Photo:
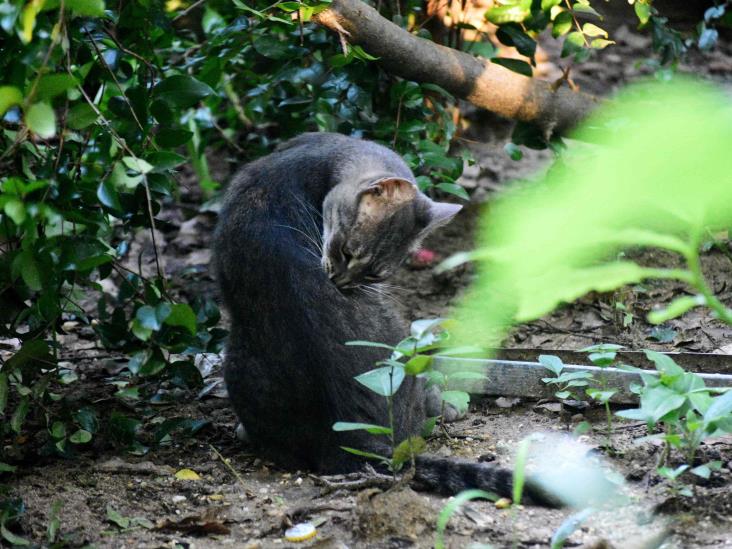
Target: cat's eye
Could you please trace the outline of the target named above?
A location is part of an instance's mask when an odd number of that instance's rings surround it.
[[[346,249],[344,245],[340,250],[341,257],[343,258],[343,262],[347,264],[353,259],[353,255],[348,251]]]

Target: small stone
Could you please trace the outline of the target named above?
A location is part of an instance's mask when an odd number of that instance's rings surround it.
[[[187,497],[183,495],[173,495],[171,499],[173,503],[180,503],[187,500]]]
[[[571,418],[572,421],[579,422],[584,420],[584,415],[580,413],[576,413],[578,414],[574,414]]]
[[[557,414],[561,413],[562,409],[562,404],[557,402],[550,402],[548,403],[540,404],[534,407],[534,410],[537,411],[542,412],[549,415],[553,414]]]
[[[500,408],[511,408],[517,405],[521,402],[522,399],[516,398],[498,397],[495,402],[496,406]]]
[[[495,507],[498,509],[506,509],[511,507],[512,501],[508,498],[499,498],[495,503]]]

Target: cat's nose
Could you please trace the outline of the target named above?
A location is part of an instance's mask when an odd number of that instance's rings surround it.
[[[345,286],[351,282],[351,280],[348,272],[340,272],[336,271],[328,275],[330,279],[337,287],[341,288]]]

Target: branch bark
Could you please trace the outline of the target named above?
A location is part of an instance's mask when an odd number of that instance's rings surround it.
[[[555,91],[549,83],[521,75],[491,62],[413,35],[382,17],[376,10],[360,0],[334,0],[329,8],[313,17],[314,22],[338,33],[350,43],[359,45],[370,54],[379,57],[379,63],[389,72],[409,80],[434,83],[456,96],[504,117],[533,123],[539,126],[547,136],[565,132],[578,124],[600,102],[598,98],[562,87]]]

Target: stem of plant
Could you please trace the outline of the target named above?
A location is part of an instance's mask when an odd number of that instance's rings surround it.
[[[717,315],[719,319],[732,326],[732,309],[728,309],[714,294],[708,285],[702,271],[699,253],[699,248],[701,240],[701,231],[692,236],[692,245],[685,255],[685,257],[692,279],[690,283],[698,292],[704,296],[707,306]]]

